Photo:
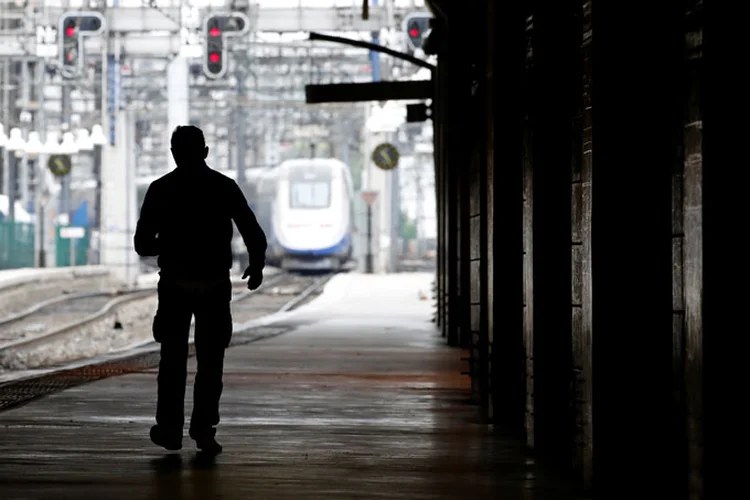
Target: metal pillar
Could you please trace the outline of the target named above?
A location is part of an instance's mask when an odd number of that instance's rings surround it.
[[[27,210],[31,201],[31,195],[29,179],[29,175],[30,169],[34,168],[34,160],[29,159],[25,154],[23,158],[19,158],[17,170],[16,174],[20,180],[18,182],[20,191],[17,195],[23,207]]]
[[[423,201],[422,178],[421,172],[422,164],[418,158],[415,163],[415,166],[416,198],[417,196],[416,205],[415,224],[417,244],[417,254],[418,258],[424,258],[426,253],[424,247],[424,212]]]
[[[10,59],[5,59],[3,63],[3,74],[1,82],[2,84],[2,98],[3,106],[1,118],[4,123],[6,134],[9,135],[12,126],[11,115],[11,95],[10,91],[11,87],[10,82]],[[0,179],[0,185],[2,185],[2,193],[8,194],[8,187],[10,179],[10,163],[4,155],[0,164],[6,165],[2,172],[2,179]]]
[[[46,268],[46,248],[47,240],[44,226],[48,199],[45,175],[47,154],[40,154],[35,159],[33,163],[35,183],[33,193],[37,216],[39,222],[37,236],[35,243],[38,255],[37,266]],[[44,90],[46,78],[45,65],[42,61],[37,61],[34,70],[36,84],[34,90],[35,101],[37,102],[37,109],[33,116],[34,129],[40,133],[42,140],[46,140],[46,134],[47,124],[46,120]]]
[[[390,272],[397,272],[399,267],[398,263],[400,252],[399,242],[401,238],[401,214],[400,191],[399,179],[400,177],[399,167],[390,171],[390,192],[391,214],[390,235],[391,239],[389,264],[388,268]]]
[[[246,130],[246,120],[245,111],[242,106],[237,106],[235,110],[236,153],[236,162],[237,182],[242,192],[247,195],[246,190],[245,166],[247,151],[245,138]],[[238,100],[244,100],[246,93],[245,83],[246,73],[241,70],[237,70],[236,74],[237,82],[237,90]]]
[[[371,65],[372,81],[375,82],[380,81],[380,60],[379,53],[371,49],[369,55]],[[371,42],[374,44],[379,44],[379,31],[372,31],[371,34]],[[378,0],[372,0],[373,7],[378,7]]]
[[[102,145],[94,145],[94,165],[93,169],[96,182],[94,205],[94,226],[97,230],[101,230],[101,225],[102,219],[101,215],[102,205],[102,174],[101,170],[102,154]]]
[[[126,160],[125,164],[126,168],[125,179],[126,183],[125,192],[125,204],[127,216],[126,221],[126,241],[128,241],[129,250],[126,254],[126,282],[129,286],[134,284],[138,273],[138,260],[130,246],[131,235],[133,234],[137,221],[137,209],[135,175],[135,136],[136,138],[135,125],[136,121],[135,114],[132,110],[126,110],[124,114],[125,116],[125,122],[124,126],[125,130],[125,149]]]
[[[372,242],[372,217],[373,217],[371,204],[367,204],[367,240],[366,267],[365,272],[371,275],[374,271],[373,261]]]
[[[38,217],[39,223],[39,227],[40,241],[38,253],[38,266],[42,268],[46,267],[46,261],[45,238],[45,219],[46,215],[45,213],[46,203],[40,203],[39,208]]]
[[[167,75],[168,97],[168,132],[170,135],[177,125],[185,125],[189,123],[189,90],[188,86],[189,78],[189,68],[186,59],[182,57],[177,57],[169,63]],[[169,154],[171,169],[175,168],[174,160]]]
[[[71,182],[72,172],[71,172],[61,178],[60,207],[60,213],[65,213],[70,219],[71,203]],[[70,86],[64,82],[62,86],[62,118],[63,128],[69,125],[71,114]]]
[[[11,222],[15,222],[15,201],[17,196],[16,189],[17,164],[18,160],[14,151],[7,150],[9,180],[7,189],[9,206],[8,211],[8,217]]]
[[[21,64],[20,100],[22,113],[22,129],[25,137],[27,136],[31,122],[31,114],[27,112],[31,98],[31,91],[32,79],[29,69],[29,63],[25,61]],[[16,176],[18,176],[18,184],[19,190],[16,194],[24,208],[28,208],[29,197],[29,174],[28,176],[29,161],[25,154],[22,159],[16,163]]]

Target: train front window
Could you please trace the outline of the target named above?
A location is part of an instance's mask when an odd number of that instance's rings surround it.
[[[290,184],[291,191],[290,194],[290,208],[297,209],[317,209],[330,207],[330,186],[329,182],[314,181],[310,182],[297,181]]]

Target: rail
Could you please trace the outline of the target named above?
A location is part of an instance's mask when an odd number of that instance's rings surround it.
[[[43,370],[30,375],[0,383],[0,411],[17,407],[40,397],[104,378],[151,369],[159,365],[159,348],[154,342],[139,349],[134,349],[101,359],[54,369]],[[291,327],[276,327],[272,326],[247,327],[234,333],[242,337],[234,339],[230,347],[268,339],[289,331]],[[278,312],[289,311],[297,307],[307,298],[326,284],[336,273],[331,273],[322,276],[314,281],[281,307]],[[289,274],[283,273],[265,283],[266,286],[277,283]],[[191,357],[195,352],[194,345],[191,341],[190,350]],[[246,297],[252,295],[254,291],[242,295]]]

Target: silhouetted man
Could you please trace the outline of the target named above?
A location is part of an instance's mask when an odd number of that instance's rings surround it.
[[[232,288],[229,274],[232,263],[231,241],[233,233],[232,219],[238,228],[249,254],[249,264],[242,277],[249,277],[247,287],[252,290],[257,289],[262,282],[267,240],[237,183],[233,180],[208,167],[205,161],[208,151],[202,131],[195,126],[178,126],[171,137],[171,150],[178,168],[153,182],[145,195],[134,239],[135,249],[140,256],[158,256],[160,275],[158,286],[158,307],[153,326],[154,339],[161,344],[161,358],[159,366],[156,425],[151,428],[150,437],[154,443],[169,450],[179,450],[182,446],[184,419],[184,399],[187,374],[188,340],[192,316],[195,316],[195,346],[198,365],[194,388],[194,403],[189,433],[199,449],[212,454],[220,453],[222,449],[215,439],[216,426],[219,422],[219,402],[223,387],[222,381],[224,353],[232,337],[232,319],[230,307]]]

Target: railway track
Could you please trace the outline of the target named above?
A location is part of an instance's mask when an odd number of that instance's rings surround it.
[[[76,293],[47,299],[0,321],[0,371],[48,367],[121,349],[130,344],[148,342],[153,314],[157,303],[155,289],[121,292],[104,291],[100,290]],[[305,301],[329,279],[330,275],[316,277],[295,275],[283,272],[266,279],[262,287],[255,291],[234,289],[232,305],[233,318],[237,324],[276,312],[289,310]]]
[[[81,292],[63,295],[41,301],[24,310],[0,319],[0,346],[40,333],[72,322],[76,323],[82,314],[95,314],[120,293],[107,290],[94,290],[96,291]],[[53,325],[50,329],[48,325]]]
[[[66,344],[58,357],[68,358],[76,342],[80,340],[84,332],[110,319],[110,328],[117,330],[117,320],[111,321],[122,307],[131,302],[155,296],[154,290],[118,293],[91,292],[61,297],[56,300],[37,304],[15,318],[6,319],[4,325],[0,327],[0,368],[7,369],[29,366],[27,354],[43,349],[49,344],[57,342]],[[45,360],[42,366],[54,360],[56,356],[54,352],[48,352],[41,358]],[[32,331],[35,325],[43,326],[37,332]]]
[[[159,360],[158,344],[150,343],[141,348],[121,353],[112,359],[92,361],[73,367],[61,367],[0,382],[0,411],[10,409],[27,403],[37,398],[83,384],[109,377],[151,369],[158,366]],[[235,295],[236,304],[245,304],[244,299],[255,295],[259,298],[264,297],[274,297],[278,299],[275,311],[288,311],[298,307],[320,290],[334,274],[312,277],[298,277],[284,273],[266,280],[261,288],[254,292],[244,291]],[[235,331],[231,346],[241,345],[279,335],[291,328],[271,325],[242,328]],[[194,355],[194,344],[190,343],[190,356]]]
[[[17,283],[0,288],[0,318],[14,316],[24,311],[30,303],[37,303],[56,298],[64,294],[73,294],[105,289],[110,278],[105,273],[68,279],[53,278],[49,280],[34,279],[26,282]]]
[[[250,292],[258,295],[257,300],[245,301],[241,299],[248,295],[234,297],[232,308],[233,321],[237,324],[275,313],[288,311],[300,305],[325,283],[333,275],[329,274],[319,276],[301,275],[290,273],[283,273],[277,281],[266,283],[255,292]]]

